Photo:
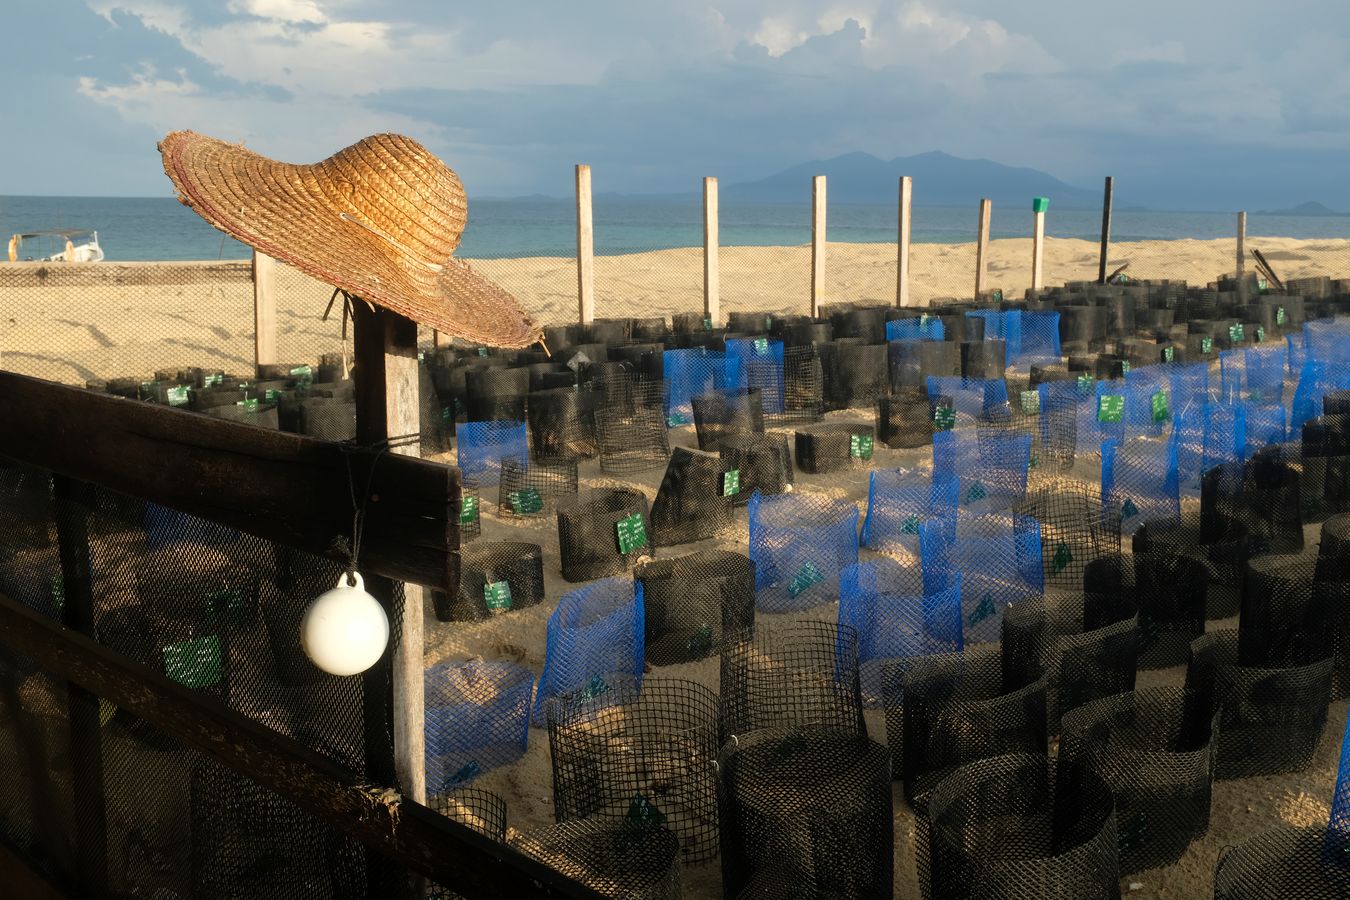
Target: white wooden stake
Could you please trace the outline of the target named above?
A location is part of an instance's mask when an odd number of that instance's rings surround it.
[[[704,177],[703,182],[704,224],[704,316],[716,327],[720,321],[719,221],[718,198],[718,185],[716,177]]]
[[[819,310],[825,295],[826,206],[826,177],[822,175],[813,176],[812,191],[812,237],[811,260],[811,317],[819,317]]]
[[[910,290],[909,280],[910,270],[911,220],[912,206],[912,177],[902,175],[899,180],[897,274],[896,307],[908,306]]]
[[[579,320],[583,325],[593,322],[595,310],[593,261],[594,257],[591,173],[589,165],[577,164],[576,169],[577,257]]]

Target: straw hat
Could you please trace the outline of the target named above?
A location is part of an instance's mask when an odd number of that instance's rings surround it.
[[[277,162],[230,143],[186,130],[169,133],[159,144],[165,170],[183,201],[216,228],[265,253],[348,293],[387,308],[434,329],[475,342],[508,348],[525,347],[541,339],[541,330],[506,291],[473,272],[466,263],[452,258],[467,217],[466,195],[456,174],[418,142],[402,135],[380,134],[368,137],[316,164],[298,165]]]

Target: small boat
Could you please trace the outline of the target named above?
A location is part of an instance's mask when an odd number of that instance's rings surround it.
[[[104,260],[104,254],[99,244],[97,231],[82,229],[26,232],[12,235],[8,244],[8,258],[10,262],[25,261],[54,262],[96,262]]]

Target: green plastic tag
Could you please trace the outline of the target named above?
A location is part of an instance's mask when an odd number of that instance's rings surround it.
[[[1123,360],[1121,363],[1121,370],[1123,376],[1129,373],[1131,368],[1130,362],[1127,360]]]
[[[1245,339],[1245,333],[1243,325],[1241,323],[1230,326],[1228,332],[1230,341],[1234,343],[1238,343]]]
[[[224,377],[223,374],[218,373],[216,374],[209,374],[204,376],[203,383],[203,387],[212,387],[222,385]]]
[[[766,316],[764,322],[764,329],[767,331],[772,330],[773,320],[772,316]]]
[[[1258,291],[1264,293],[1269,289],[1268,281],[1265,279],[1258,279],[1257,285]]]
[[[292,368],[289,372],[290,377],[303,384],[308,384],[312,382],[313,378],[313,373],[311,367],[306,364]]]
[[[1023,412],[1030,415],[1038,414],[1040,410],[1040,392],[1037,390],[1029,390],[1020,392],[1020,404]]]
[[[954,427],[956,419],[956,412],[953,407],[939,406],[934,409],[934,426],[936,430],[943,431],[949,430]]]
[[[1258,343],[1264,341],[1265,334],[1263,326],[1259,325],[1255,327],[1255,341]]]
[[[1080,394],[1085,395],[1089,393],[1092,389],[1094,381],[1091,375],[1085,373],[1078,376],[1076,380],[1077,387]]]
[[[1127,497],[1122,505],[1121,510],[1123,519],[1129,519],[1139,514],[1139,510],[1132,500],[1133,499]]]
[[[734,496],[740,493],[740,473],[738,469],[733,469],[723,473],[723,496]]]
[[[648,546],[648,538],[644,519],[642,513],[635,513],[615,523],[619,549],[623,555]]]
[[[980,602],[970,615],[968,622],[972,627],[995,614],[996,610],[991,593],[986,593],[982,598]]]
[[[1049,198],[1045,197],[1033,197],[1032,208],[1034,213],[1044,213],[1048,210]]]
[[[154,399],[156,382],[152,381],[141,382],[139,393],[140,399],[145,400],[149,400]]]
[[[1124,396],[1119,395],[1103,395],[1099,397],[1098,412],[1098,422],[1103,423],[1118,423],[1122,421]]]
[[[259,408],[259,401],[256,397],[236,402],[237,406],[242,407],[245,413],[257,413]]]
[[[995,302],[1002,302],[1003,298],[1003,293],[1001,289],[995,289],[991,295],[991,299]]]
[[[585,688],[579,692],[579,698],[585,700],[593,699],[609,691],[609,687],[602,677],[597,676],[592,678]]]
[[[453,421],[454,417],[452,404],[442,404],[441,416],[443,424],[448,424]]]
[[[461,502],[459,522],[462,525],[468,525],[474,523],[479,518],[479,499],[477,496],[467,495],[462,497]]]
[[[484,347],[479,347],[476,354],[480,357],[487,357],[489,354],[488,348]]]
[[[243,623],[247,620],[250,606],[248,594],[242,588],[228,587],[210,593],[206,599],[206,607],[212,623],[219,626]]]
[[[975,481],[969,488],[966,493],[965,498],[965,503],[973,503],[987,498],[987,491],[984,485],[979,481]]]
[[[1159,391],[1152,395],[1151,401],[1152,419],[1154,423],[1159,423],[1166,422],[1170,417],[1170,407],[1167,394],[1163,391]]]
[[[1276,314],[1275,318],[1277,326],[1281,326],[1286,323],[1287,317],[1285,307],[1279,306],[1276,310]]]
[[[1174,361],[1175,353],[1175,349],[1171,346],[1163,347],[1162,356],[1163,362],[1169,363]]]
[[[1073,560],[1073,556],[1066,543],[1061,542],[1058,546],[1052,559],[1052,574],[1058,574],[1064,570]]]
[[[498,581],[484,584],[484,597],[486,608],[491,611],[504,610],[510,610],[512,606],[512,596],[510,586],[507,581]]]
[[[686,642],[686,651],[691,659],[703,659],[711,653],[713,645],[713,631],[710,625],[705,624],[697,628]]]
[[[1201,350],[1203,354],[1207,354],[1211,353],[1213,345],[1213,338],[1208,336],[1201,339]]]
[[[795,598],[812,586],[824,580],[824,576],[812,562],[808,560],[801,567],[791,580],[788,586],[788,593],[790,598]]]
[[[658,826],[666,822],[666,816],[659,811],[647,798],[639,795],[633,797],[627,815],[627,820],[634,824],[647,827]]]
[[[706,315],[702,321],[704,330],[709,332],[712,328],[712,321],[711,317],[706,317]]]
[[[921,523],[920,517],[916,514],[911,514],[902,521],[901,534],[918,535]]]
[[[850,457],[865,460],[869,460],[873,457],[874,444],[874,440],[873,436],[864,434],[854,434],[850,436]]]
[[[1037,468],[1038,464],[1038,455],[1034,453],[1029,456],[1028,469],[1032,469]]]
[[[508,492],[508,499],[513,512],[517,515],[530,515],[540,512],[543,508],[543,501],[537,489],[531,488],[527,488],[516,491]]]
[[[217,684],[220,679],[222,666],[220,641],[217,636],[211,635],[164,646],[162,652],[166,676],[187,687],[197,689]]]
[[[481,769],[476,760],[471,760],[449,777],[446,784],[451,785],[461,784],[470,781],[481,773]]]
[[[188,387],[180,385],[166,389],[166,401],[169,405],[174,407],[187,405],[189,400],[189,396]]]
[[[769,350],[769,343],[767,338],[755,338],[753,345],[755,354],[760,356],[767,355]]]
[[[681,413],[673,413],[667,417],[667,426],[672,428],[690,424],[688,417]]]
[[[268,403],[278,403],[283,394],[283,391],[276,389],[269,389],[264,392],[264,401]]]

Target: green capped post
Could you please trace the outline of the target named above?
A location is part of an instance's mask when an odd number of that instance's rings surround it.
[[[1032,209],[1034,213],[1044,213],[1048,211],[1049,198],[1045,197],[1034,197],[1032,203]]]

